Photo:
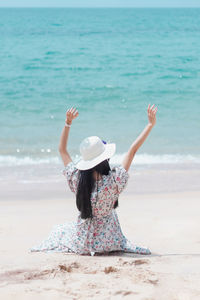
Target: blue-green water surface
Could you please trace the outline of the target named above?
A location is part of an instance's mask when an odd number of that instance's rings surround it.
[[[157,124],[141,149],[140,154],[146,154],[150,157],[161,155],[189,155],[194,158],[200,154],[200,60],[199,52],[200,46],[200,9],[74,9],[70,8],[60,9],[47,8],[19,9],[0,9],[0,126],[1,130],[0,147],[0,162],[17,158],[28,157],[34,159],[56,157],[60,133],[65,120],[65,110],[72,105],[76,106],[80,113],[71,130],[69,144],[72,155],[77,154],[80,141],[87,136],[97,135],[105,140],[116,142],[118,153],[124,153],[130,144],[147,124],[147,105],[155,103],[158,107]]]

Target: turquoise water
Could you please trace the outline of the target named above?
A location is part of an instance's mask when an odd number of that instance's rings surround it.
[[[73,104],[79,109],[80,116],[74,123],[70,135],[69,148],[74,157],[78,152],[78,145],[83,138],[90,135],[97,135],[108,141],[116,142],[119,155],[125,152],[147,123],[146,110],[149,102],[158,105],[157,123],[149,138],[140,150],[140,162],[162,162],[188,160],[199,161],[200,145],[200,59],[199,55],[200,43],[200,9],[57,9],[34,9],[0,9],[0,125],[1,129],[0,150],[0,164],[11,164],[57,161],[59,136],[65,120],[65,110]]]

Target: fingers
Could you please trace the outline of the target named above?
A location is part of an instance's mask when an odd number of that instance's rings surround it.
[[[152,118],[154,114],[153,112],[153,109],[155,105],[156,104],[153,104],[150,109],[150,114]]]
[[[73,107],[72,107],[66,111],[68,112],[73,114],[73,113],[76,109]]]
[[[79,113],[78,114],[78,110],[76,110],[74,114],[75,117],[77,117]]]
[[[158,109],[157,110],[157,106],[153,111],[154,115],[155,115]]]
[[[150,103],[148,106],[147,112],[148,110],[148,115],[149,113],[150,107]]]
[[[148,110],[148,114],[151,116],[154,116],[156,113],[158,109],[157,106],[156,108],[154,103],[150,108],[150,103],[148,106],[147,112]]]
[[[73,108],[72,112],[73,118],[74,118],[78,116],[78,110],[75,108]]]
[[[71,107],[71,108],[67,110],[66,115],[71,118],[73,119],[77,117],[78,115],[78,111],[75,107]]]
[[[75,119],[78,115],[78,110],[76,108],[73,113],[73,119]]]
[[[151,108],[151,111],[155,105],[154,103]]]
[[[76,110],[77,109],[73,107],[72,110],[72,114],[74,114]]]

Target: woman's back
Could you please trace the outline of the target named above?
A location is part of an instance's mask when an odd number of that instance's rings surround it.
[[[127,183],[129,175],[127,171],[121,166],[117,166],[110,170],[108,175],[102,175],[102,179],[95,181],[94,187],[91,196],[90,201],[91,199],[92,213],[93,217],[98,217],[99,219],[102,215],[104,217],[110,214],[112,209],[113,209],[115,204],[118,199],[119,195],[125,187]],[[63,173],[67,179],[70,188],[72,192],[77,193],[78,184],[79,180],[79,170],[75,166],[74,162],[70,162],[64,169]]]

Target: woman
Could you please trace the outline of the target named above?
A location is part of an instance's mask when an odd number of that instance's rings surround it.
[[[66,121],[61,136],[59,149],[65,168],[63,172],[68,182],[70,189],[76,196],[76,204],[79,211],[79,215],[76,222],[60,224],[55,226],[47,239],[38,246],[31,248],[31,251],[40,251],[71,252],[81,254],[91,254],[118,251],[130,252],[140,254],[151,254],[149,249],[133,245],[122,233],[117,214],[115,209],[118,205],[118,199],[119,195],[125,187],[129,177],[128,172],[133,159],[137,151],[146,139],[156,122],[156,117],[157,107],[148,105],[148,124],[131,146],[124,158],[122,165],[111,169],[109,164],[109,160],[115,152],[115,144],[107,144],[99,138],[95,136],[86,138],[80,145],[81,159],[77,164],[74,164],[67,150],[67,145],[70,128],[74,119],[78,117],[78,111],[73,108],[69,109],[66,114]]]

